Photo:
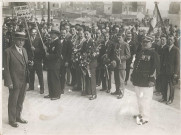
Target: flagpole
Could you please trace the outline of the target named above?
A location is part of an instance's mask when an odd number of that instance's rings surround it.
[[[155,6],[158,12],[159,17],[161,21],[161,25],[163,26],[161,26],[163,29],[165,34],[168,36],[167,31],[166,33],[166,29],[163,22],[160,12],[158,8],[158,2],[155,2]]]

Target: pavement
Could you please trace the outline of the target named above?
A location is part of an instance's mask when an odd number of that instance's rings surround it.
[[[151,117],[150,122],[146,124],[141,126],[136,124],[135,118],[134,120],[132,116],[138,113],[136,97],[133,87],[129,81],[128,85],[127,85],[123,99],[117,99],[116,96],[111,95],[105,92],[100,91],[101,87],[97,87],[98,96],[96,100],[90,101],[87,96],[81,96],[80,92],[71,91],[71,87],[66,87],[64,96],[63,94],[60,100],[51,101],[51,100],[42,98],[44,95],[48,94],[46,79],[46,72],[44,72],[45,84],[45,94],[43,95],[39,94],[39,90],[38,88],[33,91],[28,91],[25,98],[23,111],[22,115],[24,119],[28,120],[28,124],[19,124],[18,128],[11,127],[8,123],[8,112],[7,108],[8,100],[8,89],[2,86],[2,117],[2,121],[3,135],[129,135],[146,135],[181,135],[181,112],[179,108],[180,97],[173,102],[177,105],[169,106],[165,104],[160,103],[153,98],[151,109]],[[114,91],[115,87],[113,83],[111,91]],[[38,86],[37,76],[35,86]],[[177,93],[179,93],[179,89]]]

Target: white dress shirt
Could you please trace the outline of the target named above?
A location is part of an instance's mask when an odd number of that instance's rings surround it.
[[[15,45],[16,48],[18,52],[22,55],[23,55],[22,48],[19,47]]]

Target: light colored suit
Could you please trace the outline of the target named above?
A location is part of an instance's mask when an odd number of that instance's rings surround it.
[[[4,65],[4,85],[8,87],[12,84],[13,84],[13,89],[9,89],[9,97],[8,108],[9,122],[16,122],[16,118],[20,118],[21,116],[22,107],[26,91],[26,85],[29,80],[28,73],[29,75],[28,68],[28,59],[26,50],[24,48],[22,49],[23,55],[20,54],[16,48],[15,45],[14,45],[9,48],[5,50]]]

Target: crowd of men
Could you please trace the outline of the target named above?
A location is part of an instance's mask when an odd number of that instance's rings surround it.
[[[164,34],[160,28],[156,33],[151,33],[148,35],[146,30],[142,29],[137,25],[125,26],[108,22],[102,23],[93,23],[92,26],[86,26],[85,23],[73,25],[68,21],[65,20],[61,22],[59,27],[53,23],[48,24],[42,19],[40,24],[37,22],[32,22],[15,18],[14,19],[6,18],[3,25],[3,52],[14,45],[14,40],[18,39],[18,32],[22,33],[26,33],[26,39],[24,45],[28,56],[29,86],[28,91],[34,90],[35,73],[37,74],[40,87],[40,94],[44,94],[44,86],[43,69],[46,69],[49,94],[43,97],[53,100],[60,99],[62,93],[64,95],[65,84],[70,85],[74,91],[81,91],[82,96],[86,95],[90,95],[89,99],[93,100],[97,98],[96,86],[102,85],[101,91],[105,91],[109,94],[111,90],[112,73],[114,73],[115,91],[110,94],[115,95],[120,99],[124,96],[125,87],[130,79],[135,87],[137,93],[138,103],[140,107],[146,107],[148,104],[141,99],[140,94],[142,92],[149,91],[149,94],[145,94],[151,101],[153,90],[141,89],[145,87],[149,89],[155,86],[156,92],[162,94],[161,102],[172,103],[174,99],[174,87],[176,83],[178,83],[180,71],[179,30],[175,28],[171,28]],[[135,116],[138,124],[144,124],[148,122],[148,114],[142,114],[142,108],[139,115]],[[7,56],[3,54],[4,59],[3,63],[5,72],[7,69]],[[167,93],[168,89],[170,92],[169,99]],[[131,70],[132,68],[134,70],[130,76]],[[12,89],[12,87],[7,86],[10,84],[5,85]],[[4,76],[6,81],[7,75]],[[144,102],[146,104],[140,104]]]

